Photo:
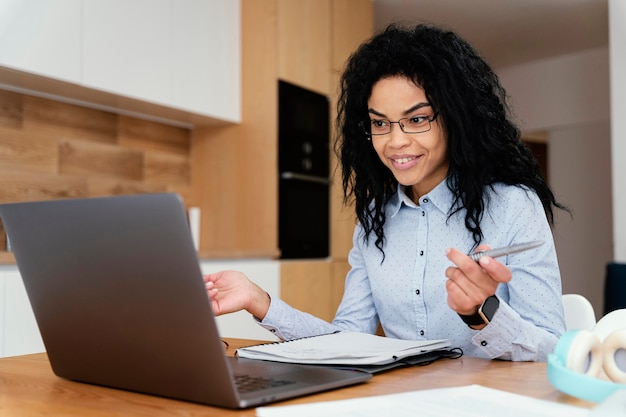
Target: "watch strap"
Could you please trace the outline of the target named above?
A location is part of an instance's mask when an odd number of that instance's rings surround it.
[[[479,313],[478,310],[477,312],[471,315],[464,315],[458,314],[459,316],[463,321],[465,323],[470,326],[475,325],[479,325],[486,324],[486,323],[483,318]]]
[[[483,301],[483,302],[475,313],[471,315],[463,315],[459,314],[459,316],[468,326],[487,324],[491,321],[493,317],[489,317],[486,312],[483,311],[483,308],[488,301],[492,301],[489,299],[493,299],[498,303],[500,302],[495,295],[492,295]]]

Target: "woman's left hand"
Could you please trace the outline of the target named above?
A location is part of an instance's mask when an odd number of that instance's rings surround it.
[[[446,268],[446,289],[448,294],[447,303],[453,310],[462,315],[474,315],[484,300],[495,293],[499,284],[509,282],[513,276],[510,269],[503,264],[488,256],[483,256],[477,263],[466,254],[454,248],[446,250],[446,256],[457,266]],[[480,245],[476,250],[485,250],[490,249],[488,245]]]

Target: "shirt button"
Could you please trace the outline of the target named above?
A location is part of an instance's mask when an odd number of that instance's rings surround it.
[[[425,333],[422,329],[420,332],[421,337],[422,335],[423,337]]]
[[[423,201],[423,203],[427,203],[430,201],[426,198],[424,198]]]
[[[481,340],[481,346],[487,346],[488,342],[483,340],[482,342]]]
[[[421,215],[422,213],[422,216],[425,216],[425,211],[422,211]]]
[[[416,295],[420,295],[420,290],[418,289],[416,289],[415,292]]]
[[[419,252],[420,256],[423,256],[424,255],[424,251],[422,250]]]

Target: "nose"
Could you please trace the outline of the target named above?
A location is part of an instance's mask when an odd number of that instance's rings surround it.
[[[396,122],[391,122],[392,129],[389,135],[389,145],[395,147],[402,147],[409,143],[411,138],[408,134],[404,133],[402,126],[400,121]],[[398,124],[398,127],[393,126],[394,123]]]

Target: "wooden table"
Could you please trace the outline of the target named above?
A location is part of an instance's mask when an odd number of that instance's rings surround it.
[[[51,370],[46,353],[0,358],[0,413],[3,417],[18,416],[23,417],[49,415],[86,417],[91,416],[143,416],[147,417],[168,416],[255,416],[255,410],[228,410],[75,382],[56,377]],[[495,361],[467,357],[456,359],[445,359],[426,366],[400,369],[377,375],[368,383],[282,402],[276,404],[291,404],[335,400],[427,389],[460,386],[476,384],[538,398],[591,408],[595,405],[558,392],[547,380],[545,363]],[[232,354],[238,347],[253,344],[251,340],[228,339],[230,346],[227,353]]]

